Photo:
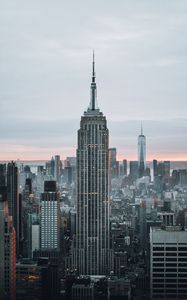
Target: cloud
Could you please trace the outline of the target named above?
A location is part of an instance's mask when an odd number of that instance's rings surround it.
[[[76,146],[76,132],[79,125],[80,117],[89,104],[89,88],[91,77],[91,63],[92,49],[95,48],[96,56],[96,70],[98,90],[98,105],[107,117],[111,135],[111,143],[119,149],[119,153],[124,153],[128,156],[136,156],[136,144],[139,125],[139,120],[145,120],[148,129],[147,136],[151,153],[155,151],[166,153],[168,148],[168,152],[179,153],[186,147],[186,123],[181,120],[186,117],[187,73],[186,63],[187,59],[187,42],[185,38],[187,30],[187,1],[165,0],[151,1],[141,0],[120,0],[117,4],[112,1],[105,2],[97,0],[93,2],[84,1],[70,2],[57,0],[51,1],[36,0],[30,1],[18,0],[14,1],[1,1],[0,6],[0,93],[1,115],[0,123],[1,155],[8,153],[10,146],[15,147],[16,156],[22,148],[18,147],[34,147],[33,152],[42,154],[43,144],[48,150],[53,143],[53,149],[67,148],[73,150]]]

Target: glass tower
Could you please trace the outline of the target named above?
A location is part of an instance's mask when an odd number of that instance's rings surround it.
[[[146,138],[144,134],[143,136],[143,132],[142,125],[141,126],[141,133],[138,137],[138,165],[139,177],[143,177],[144,175],[144,174],[146,167]]]

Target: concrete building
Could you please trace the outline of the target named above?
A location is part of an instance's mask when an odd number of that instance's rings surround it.
[[[125,158],[123,161],[123,175],[127,175],[127,161]]]
[[[133,181],[135,181],[138,177],[138,161],[130,161],[129,165],[130,169],[130,170],[129,174]]]
[[[27,235],[28,253],[28,257],[31,258],[33,257],[33,251],[36,250],[40,249],[40,233],[39,216],[35,213],[30,214],[29,212],[28,216],[27,225]]]
[[[168,226],[161,228],[151,227],[150,232],[150,283],[151,299],[187,299],[187,231],[178,226]]]
[[[60,250],[60,210],[59,199],[58,194],[56,190],[56,182],[54,181],[45,181],[44,184],[44,193],[41,194],[41,214],[40,235],[40,249],[56,250]]]
[[[7,168],[7,197],[8,201],[9,215],[12,216],[13,221],[13,225],[15,229],[16,233],[16,247],[17,255],[19,252],[19,246],[21,229],[20,226],[20,214],[19,203],[18,184],[18,168],[16,165],[16,163],[12,161],[13,162],[8,163]]]
[[[38,264],[34,262],[29,260],[24,260],[22,261],[17,263],[16,266],[16,300],[26,300],[24,299],[31,300],[42,300],[42,282],[41,271],[41,267],[37,265]]]
[[[8,207],[8,203],[6,199],[6,189],[1,187],[0,192],[0,300],[16,300],[16,234],[14,229],[13,224],[12,216],[9,215]]]
[[[86,284],[88,283],[77,284],[79,283],[74,283],[72,287],[72,295],[71,300],[94,300],[94,284],[92,283]]]
[[[111,300],[130,300],[131,298],[131,285],[129,281],[122,278],[118,279],[114,277],[108,280],[109,298]]]
[[[60,178],[61,174],[62,165],[61,164],[60,155],[55,155],[54,162],[54,177],[56,182],[59,183]]]
[[[175,225],[175,213],[171,211],[161,211],[163,212],[158,212],[157,216],[158,216],[159,219],[162,223],[163,224],[166,226],[171,226]]]
[[[110,177],[113,178],[117,177],[119,174],[119,162],[117,160],[117,152],[116,148],[110,148],[109,151],[109,157],[110,173]]]

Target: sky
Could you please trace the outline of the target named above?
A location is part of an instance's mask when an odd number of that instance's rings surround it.
[[[74,1],[56,0],[34,0],[30,1],[20,0],[0,1],[0,107],[1,111],[0,124],[0,160],[33,160],[50,159],[52,155],[60,154],[62,158],[75,155],[77,144],[77,131],[80,125],[80,117],[89,105],[92,61],[92,51],[95,50],[97,91],[99,107],[107,118],[110,135],[110,147],[117,147],[118,159],[137,160],[137,142],[142,120],[144,133],[146,136],[147,160],[158,159],[187,160],[187,16],[187,0],[97,0],[93,1],[85,0]]]

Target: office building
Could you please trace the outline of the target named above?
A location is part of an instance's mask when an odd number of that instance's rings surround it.
[[[23,259],[16,264],[16,300],[41,300],[46,299],[42,297],[42,269],[37,263],[32,261],[32,260],[27,259]]]
[[[130,169],[130,170],[129,174],[133,181],[135,181],[138,177],[138,161],[130,161],[129,165]]]
[[[57,183],[59,182],[61,174],[62,168],[61,160],[60,159],[60,155],[55,155],[54,162],[54,178]]]
[[[154,178],[158,176],[158,162],[155,158],[153,161],[153,178],[156,179]]]
[[[19,252],[19,245],[21,236],[20,219],[20,210],[19,206],[20,200],[19,202],[18,185],[18,167],[17,167],[15,162],[11,161],[13,162],[8,163],[7,168],[7,197],[8,201],[9,215],[12,216],[13,220],[13,225],[15,229],[16,233],[16,245],[17,255]]]
[[[178,226],[168,226],[160,228],[151,227],[150,232],[150,281],[151,299],[187,299],[187,234],[187,230],[182,228]]]
[[[127,161],[125,158],[123,161],[123,175],[127,175]]]
[[[143,129],[141,124],[141,133],[138,137],[138,167],[139,177],[145,176],[144,175],[144,174],[146,167],[146,138],[144,134],[143,136]]]
[[[40,233],[39,216],[35,213],[29,213],[27,216],[27,249],[28,257],[31,258],[33,257],[33,252],[36,250],[40,249]]]
[[[11,300],[15,300],[16,292],[16,235],[15,230],[13,225],[12,216],[9,215],[8,207],[8,203],[6,197],[6,188],[1,186],[0,191],[0,299],[5,300],[9,299]]]
[[[0,186],[5,186],[6,184],[6,164],[0,164]]]
[[[179,170],[179,184],[182,186],[187,186],[187,170],[185,169],[181,170]]]
[[[119,174],[119,162],[117,160],[117,152],[116,148],[110,148],[109,151],[109,157],[110,173],[110,177],[113,178],[117,177]]]
[[[44,250],[48,249],[49,250],[60,250],[60,212],[59,199],[58,194],[56,188],[56,182],[54,181],[45,181],[44,184],[44,193],[41,194],[41,214],[40,235],[40,248]]]

